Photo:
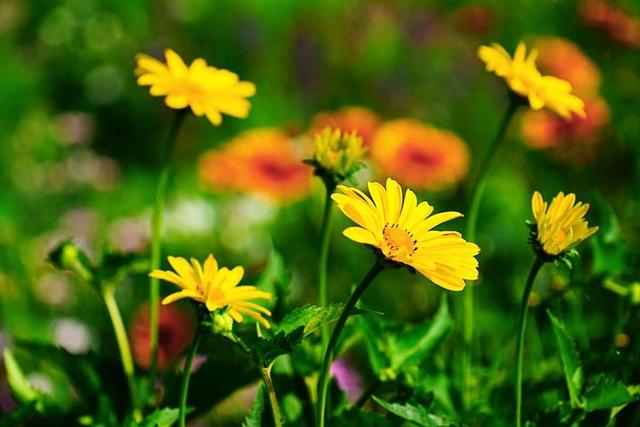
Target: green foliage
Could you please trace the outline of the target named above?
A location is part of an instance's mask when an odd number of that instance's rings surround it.
[[[570,397],[572,407],[576,408],[585,406],[581,395],[584,382],[584,373],[574,341],[568,334],[563,324],[549,311],[547,311],[548,316],[552,323],[561,357],[564,370],[565,378]]]
[[[255,399],[249,411],[242,424],[242,427],[259,427],[263,426],[263,415],[265,411],[267,403],[266,402],[266,397],[263,384],[261,384],[258,389]]]
[[[385,401],[375,396],[372,396],[373,400],[382,407],[388,411],[401,418],[422,427],[435,427],[450,426],[453,425],[440,417],[433,414],[429,413],[425,407],[419,404],[409,403],[393,403]]]
[[[26,405],[33,405],[38,412],[44,412],[47,405],[47,396],[35,388],[27,381],[26,377],[17,362],[11,350],[5,347],[3,354],[8,383],[15,397],[22,403]]]
[[[372,368],[382,379],[393,379],[399,373],[405,373],[428,358],[444,341],[453,330],[453,320],[449,311],[446,295],[442,295],[438,309],[433,318],[419,324],[407,327],[384,326],[383,322],[369,316],[364,316],[359,320]]]
[[[160,408],[150,413],[142,422],[138,424],[141,427],[169,427],[173,425],[178,419],[179,415],[179,409],[175,408]]]
[[[279,356],[290,353],[295,345],[299,344],[302,340],[320,329],[323,324],[329,323],[337,320],[342,310],[342,305],[338,304],[325,307],[320,307],[312,305],[307,305],[294,309],[289,313],[275,326],[269,331],[265,331],[262,337],[254,337],[250,335],[245,338],[259,366],[265,366],[269,365]]]

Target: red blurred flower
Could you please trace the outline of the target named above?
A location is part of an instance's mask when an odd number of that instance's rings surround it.
[[[334,129],[339,129],[344,133],[356,132],[356,134],[362,137],[364,146],[369,146],[373,139],[380,123],[379,117],[374,113],[367,109],[360,107],[349,106],[334,112],[322,112],[317,114],[312,121],[311,131],[312,135],[327,127]]]
[[[454,12],[454,20],[457,28],[463,32],[473,34],[483,34],[493,30],[495,28],[496,24],[495,10],[490,6],[477,4],[468,4],[461,7]]]
[[[193,337],[196,325],[194,315],[174,305],[160,306],[159,319],[158,354],[158,368],[161,372],[172,365],[189,345]],[[135,363],[144,369],[148,369],[150,365],[150,340],[149,305],[145,303],[134,314],[130,323],[129,336]]]
[[[579,3],[579,13],[584,22],[590,26],[604,32],[614,41],[630,48],[640,48],[640,19],[629,15],[617,5],[605,0],[584,0]]]
[[[539,149],[552,149],[555,157],[561,160],[570,160],[576,163],[582,163],[594,157],[597,144],[601,141],[602,132],[609,122],[610,114],[608,106],[602,98],[596,98],[585,101],[586,118],[573,117],[571,121],[567,121],[557,116],[544,111],[529,111],[523,114],[521,128],[523,137],[528,146]]]

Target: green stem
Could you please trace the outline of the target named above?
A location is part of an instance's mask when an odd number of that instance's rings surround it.
[[[519,331],[516,352],[516,383],[515,387],[516,399],[516,426],[521,427],[522,397],[522,384],[523,362],[523,355],[524,341],[526,326],[528,307],[528,303],[535,279],[537,275],[544,263],[539,257],[536,257],[531,267],[525,286],[521,302],[519,322]]]
[[[188,390],[192,367],[201,337],[201,334],[198,327],[197,328],[190,348],[186,358],[183,370],[183,374],[180,395],[179,418],[179,427],[185,427],[186,415],[186,409]]]
[[[325,427],[325,415],[327,403],[327,395],[329,379],[329,369],[333,358],[336,345],[347,320],[359,299],[376,276],[384,269],[384,265],[380,262],[376,261],[353,292],[347,303],[343,309],[331,335],[330,339],[325,351],[319,378],[318,388],[317,421],[317,427]]]
[[[335,185],[325,184],[326,194],[321,229],[321,242],[318,267],[319,305],[322,307],[326,307],[328,303],[327,292],[327,281],[328,259],[330,236],[330,227],[332,207],[332,203],[331,196],[335,189]],[[321,327],[323,347],[327,345],[329,338],[329,326],[326,324]]]
[[[274,386],[270,375],[271,369],[271,365],[267,366],[263,366],[261,370],[263,381],[268,394],[274,422],[275,427],[282,427],[282,420],[278,402]]]
[[[161,238],[162,220],[164,209],[164,202],[170,170],[170,162],[179,130],[186,114],[186,110],[178,110],[176,113],[163,148],[161,163],[162,167],[156,188],[155,201],[153,208],[151,226],[151,250],[150,269],[152,270],[160,268],[161,248]],[[149,296],[150,314],[150,384],[154,384],[157,368],[158,339],[159,301],[159,279],[151,277],[150,282],[150,292]]]
[[[142,420],[142,414],[137,404],[137,400],[135,392],[134,379],[134,367],[131,350],[127,335],[125,326],[115,298],[115,287],[106,284],[102,286],[102,296],[108,311],[115,334],[116,339],[124,372],[127,379],[130,395],[134,419],[137,423]]]
[[[498,147],[503,139],[509,124],[515,112],[520,104],[520,100],[512,96],[500,122],[496,136],[488,147],[476,173],[468,192],[470,202],[467,217],[465,238],[473,243],[476,239],[476,229],[479,210],[486,183],[485,181],[487,172]],[[470,284],[463,293],[463,308],[462,312],[463,322],[463,351],[462,362],[463,382],[462,387],[465,406],[468,406],[470,398],[470,391],[473,385],[471,372],[474,329],[474,285]]]

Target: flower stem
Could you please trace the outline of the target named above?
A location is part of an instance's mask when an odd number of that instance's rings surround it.
[[[330,238],[330,227],[332,207],[332,203],[331,196],[335,189],[335,185],[325,183],[326,190],[326,194],[321,229],[321,242],[318,267],[319,305],[322,307],[326,307],[328,303],[327,294],[327,281],[328,257]],[[328,325],[322,325],[322,342],[325,347],[329,339],[329,330]]]
[[[262,366],[261,370],[263,381],[268,394],[271,408],[275,427],[282,427],[282,420],[275,390],[271,377],[271,365],[266,366]]]
[[[531,267],[525,286],[520,307],[519,330],[516,353],[516,383],[515,387],[516,399],[516,426],[521,427],[522,398],[522,384],[523,362],[523,358],[524,338],[525,334],[528,308],[528,303],[535,279],[537,275],[544,263],[539,257],[536,257]]]
[[[342,311],[338,320],[334,328],[325,351],[319,378],[318,388],[317,419],[317,427],[325,427],[325,415],[327,403],[327,395],[329,379],[329,368],[333,359],[335,348],[341,333],[349,316],[353,310],[356,304],[374,278],[385,268],[381,262],[377,261],[365,275],[360,283],[355,289]]]
[[[164,209],[164,201],[170,170],[170,162],[179,130],[186,114],[186,110],[178,110],[175,114],[173,121],[163,148],[161,163],[161,170],[156,188],[155,201],[153,208],[151,226],[151,250],[150,269],[152,270],[160,268],[161,248],[161,236],[162,220]],[[158,340],[159,300],[159,279],[151,277],[150,282],[149,296],[150,312],[150,383],[153,384],[155,380],[157,368]]]
[[[182,381],[180,395],[179,418],[179,427],[185,427],[186,415],[186,409],[188,390],[192,367],[201,337],[201,333],[197,327],[195,334],[184,364]]]
[[[127,379],[130,395],[133,415],[136,422],[142,421],[142,414],[138,406],[135,392],[134,377],[134,367],[131,350],[126,331],[115,297],[115,287],[111,285],[106,284],[102,286],[102,297],[107,308],[114,331],[124,372]]]
[[[503,139],[509,124],[521,101],[512,96],[500,122],[496,136],[488,147],[476,173],[468,192],[469,204],[465,236],[468,241],[474,242],[476,238],[476,230],[479,208],[486,184],[485,180],[487,172],[498,147]],[[469,392],[472,388],[472,377],[471,372],[474,331],[474,285],[468,285],[463,294],[463,308],[462,312],[463,322],[463,338],[462,375],[463,380],[462,386],[465,408],[469,403]]]

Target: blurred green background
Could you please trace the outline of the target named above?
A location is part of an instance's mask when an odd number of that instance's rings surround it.
[[[323,193],[318,184],[309,198],[282,207],[247,195],[212,195],[198,181],[196,165],[198,155],[247,129],[270,126],[297,133],[307,130],[315,113],[353,105],[365,106],[385,120],[408,116],[458,133],[471,150],[471,168],[493,136],[508,95],[503,83],[484,70],[475,53],[479,45],[497,41],[512,52],[518,41],[553,35],[571,40],[599,67],[602,77],[600,92],[612,115],[590,160],[576,164],[523,144],[516,118],[493,164],[478,226],[481,282],[476,291],[477,381],[490,381],[496,390],[507,386],[514,338],[518,301],[532,254],[526,240],[531,194],[536,188],[549,198],[558,191],[573,192],[593,206],[587,217],[601,231],[581,247],[582,256],[571,271],[560,267],[546,267],[535,288],[540,300],[533,310],[528,344],[533,356],[525,367],[538,385],[559,365],[544,308],[562,314],[586,358],[587,369],[603,370],[628,383],[639,383],[638,301],[607,289],[605,283],[615,283],[628,291],[640,281],[640,116],[640,46],[594,26],[584,15],[584,2],[527,0],[499,1],[387,1],[217,0],[119,1],[93,0],[44,1],[2,0],[0,7],[0,348],[17,339],[57,344],[80,354],[91,350],[116,359],[116,349],[108,320],[97,294],[46,264],[46,254],[56,242],[70,237],[96,259],[106,246],[147,254],[149,218],[159,159],[159,147],[174,113],[135,84],[135,53],[144,52],[159,57],[166,46],[176,50],[187,62],[200,56],[216,67],[231,69],[258,87],[248,120],[226,119],[221,127],[190,117],[180,135],[170,187],[164,243],[165,253],[202,258],[212,251],[224,265],[247,265],[248,282],[257,280],[273,250],[281,255],[292,278],[292,305],[316,301],[315,270]],[[442,291],[419,276],[399,271],[385,274],[365,295],[366,305],[390,318],[418,322],[433,315]],[[336,214],[330,260],[330,300],[343,301],[370,263],[371,251],[344,238],[338,233],[349,221]],[[32,359],[30,377],[70,408],[77,399],[56,370]],[[117,292],[126,322],[147,297],[147,278],[143,275],[127,281]],[[444,191],[419,194],[441,211],[465,209],[456,187]],[[459,351],[458,325],[437,360],[442,365]],[[615,3],[630,16],[640,17],[640,4],[631,0]],[[625,426],[640,422],[637,407],[626,411]],[[366,355],[355,351],[362,374],[367,375]],[[494,410],[502,395],[497,390],[485,404]],[[451,305],[458,308],[461,294],[448,294]],[[616,344],[621,333],[630,338],[624,347]],[[210,425],[220,425],[219,416],[211,416]]]

